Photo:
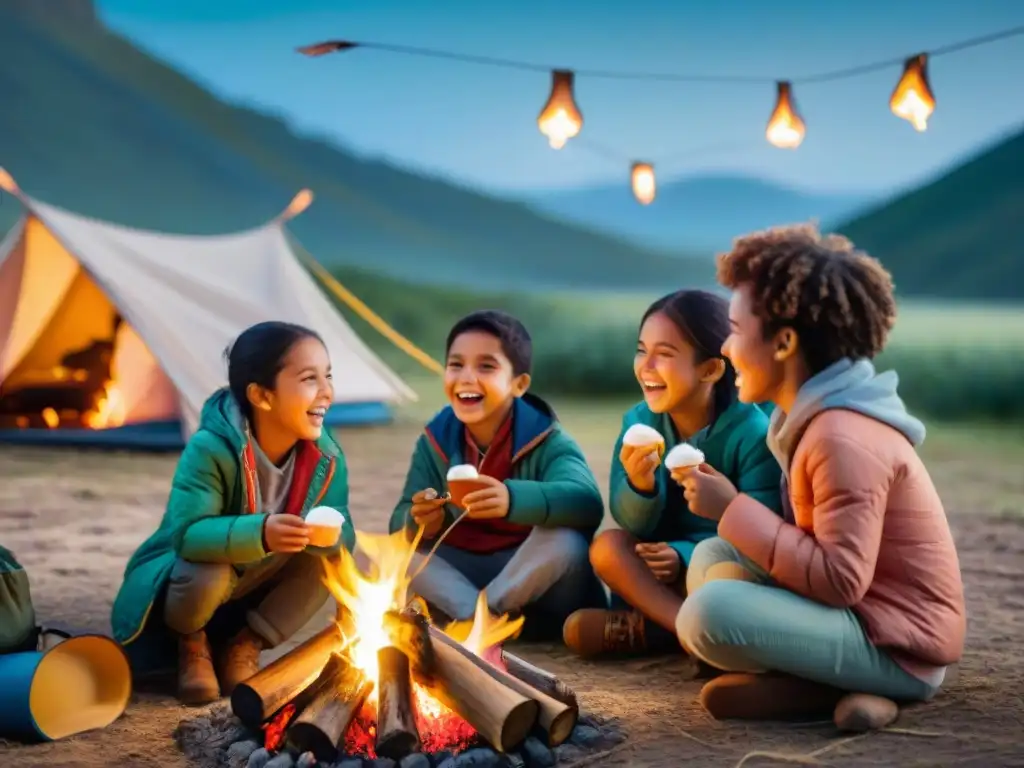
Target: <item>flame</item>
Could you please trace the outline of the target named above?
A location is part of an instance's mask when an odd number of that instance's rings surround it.
[[[934,111],[936,104],[935,98],[930,86],[927,71],[927,54],[920,54],[910,58],[905,62],[904,71],[890,98],[890,108],[895,115],[910,122],[918,132],[926,131],[928,119]]]
[[[548,137],[550,146],[555,149],[562,149],[568,140],[580,134],[583,123],[583,117],[575,102],[573,93],[574,73],[568,70],[553,70],[552,75],[552,86],[550,95],[538,117],[538,127],[541,133]]]
[[[410,567],[421,538],[421,531],[410,541],[402,530],[390,535],[357,534],[357,544],[371,562],[370,573],[364,574],[356,564],[355,558],[344,550],[338,558],[325,560],[325,583],[343,610],[344,618],[340,622],[345,639],[342,653],[375,684],[367,700],[367,710],[371,716],[376,710],[378,669],[377,652],[392,643],[385,626],[385,613],[406,607],[409,599]],[[473,729],[419,685],[414,683],[413,690],[421,739],[439,749],[468,742]],[[469,650],[489,661],[502,642],[518,633],[524,622],[522,616],[511,621],[507,615],[493,616],[488,609],[486,595],[480,592],[474,618],[460,643]],[[368,714],[363,714],[348,737],[351,744],[371,754],[375,724]],[[457,622],[444,629],[454,638],[464,623]]]
[[[53,429],[59,426],[60,422],[60,417],[56,410],[50,407],[42,409],[41,415],[48,428]]]
[[[286,729],[296,712],[296,708],[293,703],[289,703],[276,715],[272,719],[262,726],[264,733],[264,745],[267,750],[273,752],[277,751],[284,741]]]
[[[124,424],[126,416],[126,407],[123,396],[113,380],[106,382],[97,399],[93,409],[83,415],[82,420],[86,427],[93,429],[102,429],[118,427]]]
[[[632,189],[637,201],[644,205],[648,205],[655,199],[656,193],[656,181],[653,166],[649,163],[637,162],[633,164],[631,173]]]
[[[766,129],[766,136],[769,142],[778,148],[795,149],[801,144],[806,132],[806,126],[797,109],[792,93],[791,83],[780,80],[777,84],[777,101]]]

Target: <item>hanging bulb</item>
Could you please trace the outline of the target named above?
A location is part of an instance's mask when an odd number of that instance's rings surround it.
[[[777,84],[777,102],[767,125],[766,136],[769,142],[778,148],[795,149],[800,145],[806,133],[805,124],[797,110],[790,82],[780,80]]]
[[[583,125],[583,117],[574,100],[573,88],[574,82],[574,72],[566,70],[553,70],[552,75],[552,88],[549,98],[540,113],[537,121],[540,132],[548,137],[550,146],[555,149],[562,149],[568,140],[578,135]]]
[[[635,162],[632,166],[631,176],[633,193],[638,202],[644,205],[649,205],[656,198],[656,180],[654,170],[651,164],[643,162]]]
[[[906,60],[903,74],[890,97],[890,108],[895,115],[910,122],[918,132],[923,132],[927,127],[927,121],[934,111],[936,104],[935,98],[929,83],[927,71],[927,54],[922,53]]]

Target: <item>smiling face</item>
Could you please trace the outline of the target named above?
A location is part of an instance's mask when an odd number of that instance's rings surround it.
[[[776,402],[786,374],[785,362],[777,358],[779,339],[765,336],[761,320],[753,312],[749,286],[741,285],[732,294],[729,313],[731,333],[723,345],[722,352],[732,363],[735,370],[739,401],[747,403]]]
[[[509,360],[503,351],[500,340],[491,334],[475,330],[462,333],[453,340],[448,353],[444,382],[445,392],[458,419],[470,427],[474,434],[480,432],[480,439],[486,440],[495,432],[508,413],[515,398],[525,393],[530,383],[530,375],[525,373],[516,375]]]
[[[326,349],[319,339],[307,337],[299,340],[290,348],[276,377],[274,390],[266,390],[254,384],[249,386],[248,392],[261,445],[266,450],[263,437],[276,443],[303,440],[315,441],[322,435],[325,414],[333,401],[334,395],[330,359]]]
[[[696,351],[674,323],[663,313],[655,312],[645,320],[640,331],[634,363],[634,372],[643,392],[646,404],[654,413],[667,413],[675,411],[688,402],[703,384],[714,384],[706,379],[715,366],[715,361],[711,360],[696,364]]]

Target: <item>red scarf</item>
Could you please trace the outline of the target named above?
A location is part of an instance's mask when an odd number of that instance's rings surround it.
[[[474,553],[486,554],[517,546],[523,542],[533,527],[510,523],[503,519],[476,520],[466,517],[444,539],[445,544]],[[500,428],[486,451],[482,451],[473,439],[468,429],[464,427],[464,461],[477,467],[480,474],[489,476],[500,481],[508,480],[511,476],[513,460],[512,418],[510,414]]]

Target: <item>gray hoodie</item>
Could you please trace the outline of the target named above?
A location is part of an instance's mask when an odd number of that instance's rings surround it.
[[[908,413],[903,402],[897,393],[898,375],[892,370],[877,374],[872,362],[866,359],[851,360],[844,357],[807,380],[799,391],[791,411],[787,414],[776,408],[771,418],[767,440],[768,446],[782,467],[785,478],[789,477],[790,461],[802,435],[812,419],[821,412],[832,409],[843,409],[857,412],[889,425],[900,432],[916,447],[923,443],[926,431],[923,423]]]

